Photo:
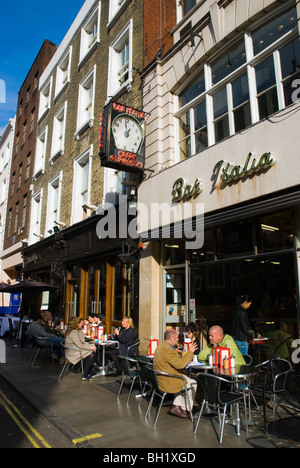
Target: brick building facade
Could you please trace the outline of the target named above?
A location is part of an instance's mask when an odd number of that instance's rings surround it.
[[[2,253],[3,267],[10,279],[14,279],[19,276],[22,263],[21,253],[22,242],[28,242],[29,230],[29,223],[31,203],[31,189],[36,143],[38,114],[39,110],[39,93],[38,86],[40,77],[57,49],[56,45],[49,41],[45,40],[21,87],[19,92],[16,116],[14,144],[13,146],[10,178],[4,244],[4,249]]]
[[[67,33],[40,80],[40,107],[37,138],[37,157],[33,174],[32,213],[30,223],[29,246],[23,250],[24,262],[24,273],[54,283],[59,287],[58,294],[50,298],[49,304],[53,313],[67,319],[74,315],[87,316],[91,311],[105,315],[107,329],[120,322],[123,314],[134,310],[136,323],[138,319],[138,308],[133,306],[133,273],[123,265],[118,256],[122,251],[122,242],[117,239],[108,242],[99,240],[96,234],[96,226],[99,219],[95,209],[107,201],[118,205],[118,195],[126,190],[122,184],[124,173],[101,167],[98,152],[100,115],[106,105],[112,100],[137,108],[142,107],[141,79],[139,73],[143,66],[143,0],[125,0],[121,2],[103,2],[87,0]]]

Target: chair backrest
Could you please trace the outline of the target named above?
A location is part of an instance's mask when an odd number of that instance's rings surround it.
[[[149,383],[150,383],[148,377],[148,371],[147,366],[151,367],[151,364],[147,358],[148,357],[140,356],[137,359],[139,369],[140,369],[143,376],[145,380]]]
[[[252,356],[251,356],[247,354],[245,355],[243,355],[244,360],[247,366],[251,366],[253,361],[253,360]]]
[[[129,346],[128,345],[127,352],[127,356],[130,357],[135,357],[137,355],[138,351],[138,347],[140,343],[140,342],[138,339],[136,342]]]
[[[119,363],[121,367],[122,373],[128,376],[131,376],[132,366],[133,364],[137,365],[137,360],[134,359],[127,356],[118,355],[118,357]]]
[[[149,383],[150,383],[155,390],[159,390],[159,387],[155,370],[151,366],[147,365],[143,367],[143,370],[144,374],[148,382]]]
[[[220,391],[221,383],[225,380],[221,378],[211,374],[201,373],[197,375],[197,381],[202,389],[205,398],[209,403],[214,404],[219,404],[220,402]]]
[[[270,369],[274,391],[281,391],[285,389],[285,386],[288,375],[291,371],[292,367],[289,361],[280,358],[274,357],[270,362]]]

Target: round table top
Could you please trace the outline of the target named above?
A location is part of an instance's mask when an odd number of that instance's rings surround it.
[[[217,375],[222,377],[239,378],[243,378],[248,377],[252,375],[256,375],[260,373],[260,369],[256,367],[252,366],[242,365],[238,365],[234,368],[229,369],[225,369],[222,367],[217,367],[212,371]]]

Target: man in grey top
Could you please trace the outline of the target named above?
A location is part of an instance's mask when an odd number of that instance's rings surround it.
[[[52,346],[53,352],[60,360],[64,360],[64,350],[61,344],[64,340],[64,338],[54,336],[54,335],[49,333],[45,331],[44,324],[44,318],[40,315],[27,327],[27,335],[35,337],[36,341],[39,346],[47,348]],[[48,338],[48,340],[40,338]]]

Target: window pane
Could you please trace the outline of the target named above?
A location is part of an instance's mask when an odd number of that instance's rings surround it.
[[[196,152],[197,153],[201,152],[203,150],[208,147],[208,138],[207,127],[203,127],[202,129],[195,134]]]
[[[291,30],[297,27],[297,17],[296,8],[294,8],[283,14],[278,15],[273,19],[264,25],[260,27],[252,34],[254,55],[256,55],[265,49],[283,36]]]
[[[261,95],[258,99],[259,109],[260,119],[262,119],[268,116],[273,114],[279,110],[277,93],[277,89],[276,88],[272,88],[272,89]]]
[[[186,114],[179,118],[179,123],[180,139],[182,139],[186,137],[186,136],[190,134],[190,115],[189,110]]]
[[[269,58],[265,60],[255,67],[256,73],[257,89],[257,93],[259,94],[268,89],[276,84],[274,67],[273,56],[270,56]]]
[[[248,103],[243,106],[239,107],[238,109],[234,111],[235,131],[238,132],[250,126],[252,122],[251,121],[251,116],[250,103]]]
[[[214,110],[214,118],[216,119],[222,115],[228,112],[227,101],[227,92],[226,88],[223,88],[213,96]]]
[[[298,37],[297,39],[287,45],[280,50],[281,65],[282,73],[282,77],[283,79],[300,70],[300,41]]]
[[[216,143],[228,137],[229,135],[229,126],[228,115],[226,115],[226,116],[216,122],[215,123],[215,139]]]
[[[180,142],[180,160],[183,160],[191,156],[191,139],[190,137]]]
[[[196,0],[184,0],[183,5],[183,15],[186,15],[196,4]]]
[[[284,82],[284,86],[285,104],[287,106],[299,100],[299,85],[300,73],[299,73],[288,79]],[[295,95],[293,99],[292,98],[293,93],[295,93]],[[298,82],[296,81],[294,80],[298,80]]]
[[[258,218],[258,232],[257,236],[258,240],[259,251],[264,252],[288,249],[293,248],[293,225],[291,213],[290,211],[286,211],[268,215]]]
[[[182,107],[188,103],[198,96],[200,96],[205,90],[205,86],[204,75],[202,74],[199,76],[191,83],[188,86],[184,91],[179,97],[180,108],[181,107]]]
[[[195,126],[195,130],[197,130],[201,128],[206,125],[207,121],[206,112],[206,102],[203,102],[196,106],[194,110]]]
[[[249,95],[248,78],[247,74],[245,74],[235,80],[232,84],[233,102],[233,107],[235,108],[239,106],[249,100]]]
[[[215,133],[215,141],[218,142],[229,136],[229,126],[228,115],[227,96],[227,92],[226,88],[223,88],[213,96],[214,103]],[[222,116],[224,117],[218,120],[216,120]]]
[[[211,67],[212,71],[212,81],[213,85],[217,83],[237,69],[246,62],[246,57],[244,41],[234,46],[230,49],[222,56],[212,63]]]

